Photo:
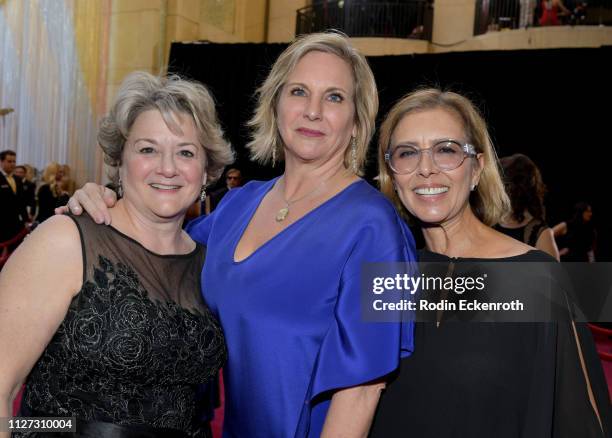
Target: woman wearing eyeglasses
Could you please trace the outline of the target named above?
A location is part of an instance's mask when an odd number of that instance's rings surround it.
[[[578,337],[571,321],[552,323],[508,323],[456,322],[451,314],[440,312],[433,323],[416,323],[413,355],[402,360],[401,367],[383,394],[371,433],[372,438],[388,438],[412,436],[423,438],[501,438],[580,437],[603,436],[607,429],[607,393],[596,357],[588,339],[581,339],[583,350],[577,348]],[[381,189],[404,215],[422,228],[427,248],[419,254],[421,261],[434,261],[444,265],[447,278],[460,275],[467,264],[472,268],[487,262],[555,262],[548,255],[498,232],[491,228],[510,207],[498,169],[497,159],[484,120],[470,101],[459,94],[433,89],[424,89],[407,95],[392,108],[381,128],[379,148],[379,165]],[[595,399],[605,400],[601,406]]]

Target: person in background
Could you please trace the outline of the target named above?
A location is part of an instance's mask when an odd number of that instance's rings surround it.
[[[539,169],[530,158],[522,154],[515,154],[509,157],[505,157],[500,160],[503,171],[503,175],[506,191],[511,201],[511,211],[496,225],[495,229],[528,245],[546,252],[559,261],[559,253],[552,230],[545,221],[544,197],[546,190]]]
[[[5,150],[0,153],[0,207],[3,211],[0,215],[0,243],[7,242],[19,235],[24,228],[29,218],[24,200],[22,181],[14,176],[14,171],[16,167],[16,152],[12,150]],[[11,248],[17,247],[17,241]]]
[[[236,168],[231,168],[226,171],[226,175],[225,179],[226,183],[224,187],[212,192],[206,199],[205,204],[205,213],[210,214],[217,206],[229,190],[242,186],[242,174],[240,170]]]
[[[605,437],[609,431],[609,398],[601,367],[587,329],[583,326],[576,330],[570,319],[569,309],[564,309],[558,322],[517,322],[498,323],[455,320],[451,311],[436,312],[436,322],[417,322],[415,329],[415,350],[412,356],[403,359],[400,369],[391,380],[382,398],[370,437],[375,438],[402,438],[408,436],[435,438]],[[427,248],[419,253],[419,260],[445,265],[446,277],[460,277],[481,269],[491,262],[505,263],[529,262],[530,271],[542,270],[542,278],[547,278],[552,257],[490,228],[509,210],[510,204],[499,172],[497,158],[484,120],[471,101],[457,93],[430,88],[411,92],[394,105],[381,126],[378,152],[380,189],[391,199],[404,216],[422,226]],[[520,286],[534,296],[543,291],[528,289],[534,285],[524,280]]]
[[[559,17],[562,16],[571,16],[571,11],[563,4],[562,0],[541,0],[541,15],[538,20],[540,26],[556,26],[561,24]]]
[[[585,202],[579,202],[574,205],[574,211],[570,220],[561,222],[553,227],[554,236],[560,241],[560,247],[561,261],[574,262],[595,262],[595,256],[597,235],[595,227],[592,219],[593,213],[591,205]]]
[[[50,184],[55,181],[55,177],[61,167],[61,166],[58,162],[52,161],[44,168],[42,173],[41,180],[41,184]]]
[[[526,28],[534,26],[534,17],[536,6],[536,0],[519,0],[519,9],[520,7],[519,16],[519,28]]]
[[[56,163],[50,163],[45,169],[43,176],[44,183],[40,186],[37,193],[38,205],[38,212],[36,218],[37,222],[42,223],[50,217],[54,215],[54,209],[66,203],[66,193],[65,186],[61,183],[64,179],[64,170],[62,166]],[[55,174],[52,173],[54,170]]]
[[[257,94],[258,103],[250,125],[254,129],[249,149],[257,162],[285,166],[282,176],[269,181],[254,181],[229,191],[213,213],[192,222],[188,230],[195,239],[207,245],[208,257],[201,277],[204,298],[221,320],[228,346],[228,364],[224,367],[225,401],[224,437],[259,437],[366,437],[387,375],[398,368],[400,358],[412,353],[412,324],[366,322],[361,315],[361,268],[367,262],[409,262],[415,259],[413,239],[392,205],[361,177],[368,145],[374,131],[378,100],[374,76],[364,56],[357,52],[345,35],[333,32],[300,36],[279,56]],[[75,193],[69,204],[72,211],[86,210],[100,221],[109,221],[107,206],[115,204],[114,195],[91,183]]]
[[[15,168],[13,175],[21,181],[23,188],[22,192],[23,194],[23,201],[27,209],[28,217],[28,222],[31,222],[36,213],[36,184],[29,178],[28,174],[30,173],[25,165],[20,165]]]
[[[102,119],[98,137],[110,175],[124,195],[111,212],[113,226],[98,225],[87,215],[78,216],[56,215],[39,226],[11,257],[0,276],[0,417],[9,418],[12,399],[25,381],[22,414],[38,417],[76,417],[76,437],[117,438],[134,437],[211,438],[210,427],[198,423],[196,391],[199,385],[214,379],[227,356],[222,330],[200,295],[200,274],[206,254],[205,248],[191,239],[181,228],[185,212],[206,185],[214,182],[234,157],[218,123],[212,98],[203,85],[173,76],[161,78],[137,71],[124,80],[109,114]],[[12,437],[24,437],[32,434],[16,432]],[[0,438],[9,434],[0,431]]]
[[[59,166],[62,171],[63,175],[62,181],[63,180],[62,186],[64,187],[64,191],[71,197],[76,188],[76,184],[71,174],[71,167],[67,164],[63,164]],[[64,203],[60,205],[65,205]]]

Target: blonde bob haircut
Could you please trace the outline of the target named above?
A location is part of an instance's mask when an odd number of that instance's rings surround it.
[[[230,145],[224,138],[223,132],[218,121],[213,98],[205,86],[197,82],[183,79],[176,75],[160,77],[141,71],[129,74],[122,83],[109,113],[101,120],[97,140],[104,153],[104,162],[110,166],[109,177],[116,185],[118,181],[118,168],[122,162],[122,153],[131,128],[139,115],[150,110],[158,110],[169,129],[180,136],[182,132],[176,118],[184,114],[191,118],[195,126],[199,142],[205,152],[205,169],[207,177],[206,185],[216,181],[221,175],[225,166],[233,161],[234,157]]]
[[[385,154],[390,145],[392,134],[399,122],[409,114],[422,111],[437,109],[444,109],[457,116],[462,123],[467,142],[473,145],[478,153],[482,153],[484,158],[484,165],[477,188],[470,195],[469,202],[472,210],[479,220],[490,226],[496,224],[510,209],[510,202],[505,190],[499,169],[499,161],[491,140],[485,121],[477,109],[469,99],[457,93],[433,88],[425,88],[410,93],[397,102],[389,112],[384,121],[380,130],[378,154],[379,166],[379,181],[382,193],[389,198],[406,219],[410,220],[414,219],[403,205],[394,189],[392,172],[385,160]]]
[[[253,116],[247,124],[253,128],[252,139],[247,145],[251,152],[252,159],[263,164],[271,163],[275,148],[278,159],[283,159],[283,142],[277,126],[277,105],[281,91],[290,75],[301,58],[311,51],[318,51],[333,54],[347,62],[353,74],[354,88],[355,123],[357,128],[356,139],[356,154],[357,174],[362,174],[366,158],[367,149],[375,128],[375,119],[378,109],[378,94],[373,74],[365,58],[351,45],[347,36],[337,31],[309,34],[298,38],[285,49],[274,64],[267,78],[257,91],[257,105]],[[344,158],[344,164],[347,169],[352,169],[351,148],[347,147]]]

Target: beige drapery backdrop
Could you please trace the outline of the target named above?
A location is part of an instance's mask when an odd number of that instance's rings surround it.
[[[52,161],[70,164],[73,176],[79,183],[88,180],[100,181],[102,174],[102,159],[95,140],[98,119],[105,109],[105,91],[109,36],[110,0],[0,0],[0,108],[11,108],[15,110],[0,118],[0,149],[13,149],[17,151],[19,163],[29,163],[40,169]]]

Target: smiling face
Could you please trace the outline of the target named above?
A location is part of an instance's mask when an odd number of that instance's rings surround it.
[[[135,207],[140,213],[154,220],[161,218],[181,218],[197,198],[206,179],[205,170],[205,152],[198,140],[196,128],[191,117],[181,114],[174,117],[183,134],[174,133],[170,130],[159,111],[150,110],[142,113],[137,117],[131,129],[123,151],[122,164],[119,170],[123,188],[125,200]]]
[[[278,129],[285,145],[285,160],[296,159],[301,162],[319,162],[324,163],[334,159],[342,161],[344,152],[356,130],[355,121],[354,87],[353,74],[348,64],[336,55],[317,51],[312,51],[303,56],[296,65],[280,92],[277,108]]]
[[[451,171],[441,171],[433,162],[429,153],[422,153],[419,165],[413,172],[406,174],[393,174],[393,180],[400,200],[410,213],[423,223],[443,225],[459,217],[469,206],[469,197],[471,186],[477,184],[483,163],[482,153],[476,158],[466,158],[460,166]],[[463,144],[468,141],[459,117],[448,110],[438,108],[410,113],[401,119],[395,128],[391,137],[391,148],[401,145],[410,145],[420,149],[426,149],[441,141],[451,139]]]

